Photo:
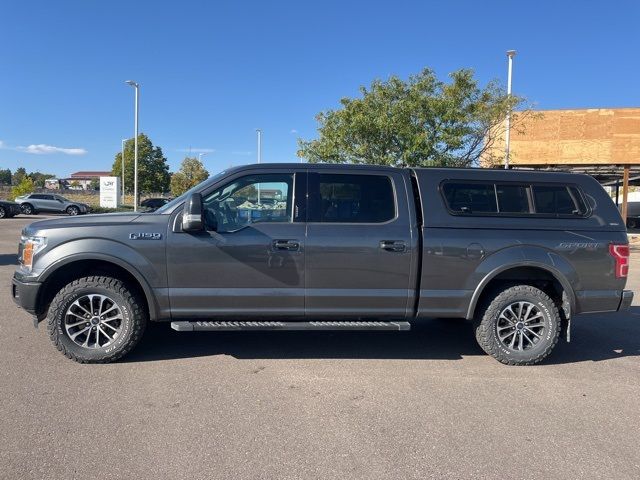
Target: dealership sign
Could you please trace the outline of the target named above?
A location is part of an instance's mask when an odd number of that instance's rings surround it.
[[[117,208],[120,204],[120,177],[100,177],[100,206],[106,208]]]

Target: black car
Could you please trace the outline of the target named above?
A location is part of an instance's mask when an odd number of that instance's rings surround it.
[[[21,214],[21,209],[19,204],[11,201],[4,200],[0,200],[0,218],[9,218]]]
[[[151,210],[155,210],[163,206],[171,200],[167,198],[149,198],[144,200],[140,203],[141,208],[142,206]]]

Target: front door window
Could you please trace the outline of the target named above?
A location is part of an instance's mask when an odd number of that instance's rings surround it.
[[[204,205],[205,221],[208,228],[215,226],[215,230],[221,233],[236,231],[250,224],[259,223],[292,223],[293,175],[289,174],[264,174],[243,177],[227,185],[216,190],[204,198]]]

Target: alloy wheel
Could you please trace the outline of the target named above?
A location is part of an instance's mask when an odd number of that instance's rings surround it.
[[[121,310],[114,300],[102,294],[89,294],[80,297],[70,304],[65,314],[64,325],[66,333],[73,342],[81,347],[93,349],[106,347],[115,341],[122,332],[123,324],[123,318]]]
[[[530,349],[536,346],[539,341],[543,338],[546,329],[544,316],[540,308],[531,302],[523,301],[519,301],[511,304],[504,308],[500,314],[496,323],[496,330],[497,336],[502,345],[512,351],[522,351]]]

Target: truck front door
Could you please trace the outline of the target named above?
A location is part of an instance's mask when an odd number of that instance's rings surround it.
[[[201,318],[260,318],[300,318],[304,317],[305,225],[298,217],[304,211],[297,206],[304,198],[304,174],[283,170],[270,169],[237,173],[223,184],[203,193],[203,204],[208,231],[192,233],[169,231],[167,246],[168,280],[172,319]]]
[[[324,169],[309,173],[309,218],[306,251],[307,272],[306,311],[309,318],[317,317],[352,318],[403,318],[411,311],[415,285],[412,259],[416,251],[416,242],[412,237],[412,221],[406,192],[408,187],[402,174],[386,170],[343,169]]]

